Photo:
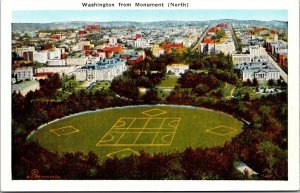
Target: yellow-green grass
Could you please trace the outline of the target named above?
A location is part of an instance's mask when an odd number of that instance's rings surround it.
[[[30,140],[38,141],[42,146],[52,151],[61,153],[70,152],[81,151],[85,153],[92,151],[98,154],[101,160],[116,156],[123,157],[133,154],[138,155],[141,150],[151,153],[182,151],[187,147],[204,147],[222,146],[233,137],[242,132],[243,123],[229,115],[224,113],[195,107],[173,106],[166,106],[158,105],[156,106],[142,106],[114,108],[77,115],[69,117],[50,123],[36,131],[30,138]]]
[[[173,88],[177,85],[178,77],[174,76],[167,76],[166,78],[162,80],[160,84],[155,87],[159,88]]]

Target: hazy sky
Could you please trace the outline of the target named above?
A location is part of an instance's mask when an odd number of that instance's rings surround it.
[[[66,10],[62,11],[58,10],[30,11],[13,11],[12,18],[13,23],[44,23],[48,22],[71,21],[95,21],[99,22],[114,21],[136,21],[143,22],[172,20],[187,21],[198,21],[220,19],[228,19],[251,20],[259,20],[268,21],[273,20],[288,21],[288,10],[193,10],[189,9],[185,10],[161,10],[157,9],[153,10],[150,9],[146,10],[135,10],[131,9],[131,10],[84,10]]]

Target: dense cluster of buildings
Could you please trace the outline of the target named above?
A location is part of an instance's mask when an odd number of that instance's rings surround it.
[[[88,25],[78,29],[55,31],[45,31],[27,32],[32,37],[27,39],[25,44],[17,37],[13,38],[12,43],[13,52],[26,63],[41,64],[34,67],[26,65],[19,65],[19,61],[14,61],[12,71],[12,80],[15,90],[21,89],[27,86],[32,88],[31,90],[37,89],[36,82],[29,84],[28,82],[43,79],[47,78],[55,73],[62,75],[74,76],[79,81],[95,82],[104,80],[109,81],[125,72],[130,65],[134,65],[144,60],[146,56],[144,49],[149,49],[154,57],[158,57],[175,51],[181,53],[187,48],[199,46],[201,52],[209,54],[222,52],[232,56],[233,62],[239,70],[244,80],[256,78],[261,81],[280,78],[280,75],[274,62],[268,56],[268,52],[277,58],[278,64],[287,66],[287,43],[279,38],[277,32],[270,32],[261,27],[251,29],[241,28],[233,28],[234,25],[229,25],[222,23],[215,26],[201,25],[203,26],[192,26],[186,25],[179,27],[169,25],[163,29],[154,26],[150,27],[121,27],[103,29],[98,25]],[[188,70],[190,66],[183,64],[167,65],[167,72],[172,73],[178,76]],[[239,44],[243,46],[241,51],[236,50],[236,37],[239,41]],[[18,87],[18,84],[23,82],[28,83]],[[204,37],[200,42],[199,37],[203,36]],[[273,38],[262,39],[266,36]],[[262,42],[267,46],[264,48]]]
[[[232,56],[233,62],[239,70],[241,74],[244,81],[256,79],[261,82],[267,81],[271,79],[276,80],[282,78],[287,82],[287,74],[277,65],[287,66],[287,55],[288,49],[287,44],[284,40],[279,40],[279,30],[270,30],[260,26],[252,28],[238,28],[234,29],[236,37],[239,41],[239,44],[243,47],[239,52],[235,52]]]
[[[206,36],[203,41],[200,45],[200,50],[205,53],[215,53],[222,52],[225,54],[233,54],[235,51],[235,46],[234,41],[232,35],[232,31],[231,26],[224,24],[220,24],[217,26],[211,27],[207,33]]]

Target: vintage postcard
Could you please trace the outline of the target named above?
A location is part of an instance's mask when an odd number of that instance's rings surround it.
[[[299,1],[284,2],[277,0],[258,1],[218,0],[208,1],[176,0],[172,1],[130,0],[126,1],[86,0],[63,1],[51,0],[3,0],[1,17],[1,164],[2,190],[7,191],[63,191],[77,190],[88,191],[124,190],[131,191],[201,191],[299,190]]]

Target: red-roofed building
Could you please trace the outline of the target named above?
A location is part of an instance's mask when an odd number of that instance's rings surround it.
[[[207,37],[203,40],[203,43],[209,44],[213,44],[215,41]]]
[[[142,55],[141,55],[127,59],[127,63],[128,65],[132,65],[142,61],[144,60]]]
[[[85,55],[91,55],[92,54],[92,50],[84,50]]]
[[[42,46],[42,50],[51,50],[55,47],[51,44],[47,44]]]
[[[166,43],[161,46],[165,53],[171,53],[169,52],[173,49],[175,49],[180,52],[183,51],[184,45],[183,47],[183,43],[176,43],[172,42],[168,42]]]
[[[276,29],[273,29],[269,32],[272,34],[278,34],[280,32]]]
[[[107,58],[113,53],[118,53],[122,52],[123,49],[121,45],[116,45],[114,46],[108,46],[101,49],[103,51],[104,51]]]
[[[83,48],[83,50],[90,50],[91,49],[91,45],[84,45]]]
[[[50,37],[53,39],[58,40],[62,40],[63,39],[63,35],[61,34],[52,34]]]
[[[84,37],[88,35],[87,31],[83,30],[79,30],[77,37],[81,37],[79,38]]]
[[[256,33],[264,30],[264,27],[260,26],[258,26],[254,29],[254,33],[255,31]]]
[[[220,29],[217,27],[211,27],[209,30],[209,32],[216,32]]]
[[[122,59],[125,59],[126,60],[130,58],[132,56],[129,54],[123,54],[119,57]]]
[[[100,25],[88,25],[84,27],[85,30],[90,31],[96,31],[100,30]]]
[[[42,73],[37,73],[33,75],[33,79],[38,80],[43,79],[47,79],[55,74],[52,72],[40,72]]]
[[[140,34],[136,34],[135,36],[135,40],[136,39],[142,38],[142,35]]]

